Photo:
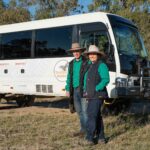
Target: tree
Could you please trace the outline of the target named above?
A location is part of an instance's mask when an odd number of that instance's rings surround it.
[[[24,8],[29,8],[30,6],[34,7],[35,11],[36,9],[34,16],[32,17],[36,20],[37,19],[43,19],[56,17],[61,16],[65,16],[69,15],[73,13],[77,13],[78,12],[83,11],[83,6],[81,6],[78,4],[78,0],[18,0],[18,5]]]
[[[78,11],[77,7],[79,7],[78,2],[78,0],[70,0],[72,1],[68,0],[37,0],[36,2],[37,6],[37,10],[35,15],[35,19],[51,18],[61,16],[67,16],[74,12],[77,12]]]
[[[2,14],[4,12],[5,8],[4,2],[1,0],[0,1],[0,14]]]
[[[4,24],[17,23],[27,21],[31,20],[30,19],[30,13],[24,9],[18,8],[14,9],[16,10],[12,9],[8,9],[1,14],[0,19],[0,24]]]
[[[93,3],[88,6],[89,11],[102,11],[100,10],[105,11],[109,11],[110,9],[110,5],[111,1],[109,0],[93,0]]]
[[[30,16],[30,12],[26,9],[18,6],[16,1],[15,0],[11,0],[7,6],[5,5],[3,1],[0,1],[0,14],[1,12],[0,19],[0,24],[5,24],[16,23],[25,21],[29,21],[31,17]]]
[[[126,9],[131,12],[135,11],[139,12],[137,11],[143,11],[141,12],[145,11],[148,12],[150,0],[139,0],[141,1],[137,0],[93,0],[93,3],[88,6],[90,12],[91,11],[103,11],[115,13],[120,10]]]

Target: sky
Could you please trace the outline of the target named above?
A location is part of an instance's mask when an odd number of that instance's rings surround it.
[[[2,0],[6,3],[7,3],[11,0]]]
[[[85,11],[86,13],[88,9],[87,8],[88,5],[92,3],[93,0],[79,0],[79,4],[84,5],[85,9],[84,7]]]

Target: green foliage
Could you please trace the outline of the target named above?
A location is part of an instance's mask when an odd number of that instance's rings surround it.
[[[4,5],[4,2],[2,1],[0,1],[0,24],[5,24],[16,23],[25,21],[29,21],[30,19],[30,13],[27,9],[20,7],[18,7],[16,2],[15,0],[11,0],[9,4],[7,5],[9,6]]]
[[[93,0],[93,3],[88,6],[89,11],[99,11],[100,10],[105,11],[109,11],[110,9],[111,0]]]
[[[34,5],[36,5],[37,0],[19,0],[17,1],[19,6],[22,7],[28,7]],[[15,1],[17,0],[13,0]]]
[[[72,12],[76,12],[77,10],[78,12],[77,7],[79,7],[78,2],[78,0],[71,0],[73,1],[67,0],[49,0],[45,1],[41,0],[37,0],[36,3],[37,7],[38,7],[36,12],[35,15],[35,19],[39,19],[50,18],[61,16],[66,16],[70,14]]]
[[[0,17],[0,24],[4,24],[17,23],[27,21],[31,20],[30,19],[30,13],[24,9],[18,8],[17,9],[13,10],[15,9],[9,9],[3,12],[1,16]]]
[[[5,9],[5,6],[3,1],[1,0],[0,1],[0,14],[2,14]]]
[[[83,6],[78,4],[78,0],[47,0],[16,0],[10,0],[13,1],[17,1],[17,5],[20,7],[29,9],[29,7],[34,7],[35,11],[36,9],[35,13],[33,17],[35,20],[40,19],[52,18],[54,17],[65,16],[69,15],[73,13],[80,13],[82,11],[83,13]]]
[[[114,1],[110,0],[93,0],[93,3],[88,6],[88,8],[90,12],[93,11],[104,11],[114,13],[116,13],[121,10],[126,9],[129,11],[133,11],[140,12],[138,11],[148,12],[148,7],[150,4],[149,5],[149,0],[139,0],[141,1],[137,0],[112,0]]]

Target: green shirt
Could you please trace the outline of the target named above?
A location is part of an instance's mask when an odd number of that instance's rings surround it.
[[[95,90],[98,91],[105,89],[103,88],[106,87],[110,80],[108,68],[106,64],[104,63],[100,63],[100,64],[98,68],[98,72],[101,78],[101,82],[100,83],[96,85]],[[84,90],[86,90],[86,85],[87,73],[86,71],[84,78]],[[93,62],[89,61],[89,65],[90,64]]]
[[[73,62],[73,87],[75,88],[79,86],[80,76],[80,70],[82,62],[82,59],[81,56],[79,60],[74,59]],[[65,86],[66,91],[69,91],[70,87],[70,77],[69,68],[68,66],[68,71],[66,83],[66,88]]]

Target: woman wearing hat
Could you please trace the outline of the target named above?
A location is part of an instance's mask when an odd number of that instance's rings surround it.
[[[105,56],[103,52],[99,51],[98,47],[97,47],[94,45],[90,45],[89,47],[89,51],[84,53],[89,59],[89,66],[87,71],[84,77],[84,98],[85,96],[88,102],[87,111],[88,120],[87,121],[87,132],[86,139],[89,144],[93,144],[95,142],[93,142],[95,135],[98,140],[98,143],[104,143],[105,141],[104,131],[103,122],[101,114],[101,108],[102,102],[105,97],[107,97],[107,92],[106,87],[109,82],[110,78],[109,77],[109,72],[106,64],[104,63],[102,58],[106,57]]]

